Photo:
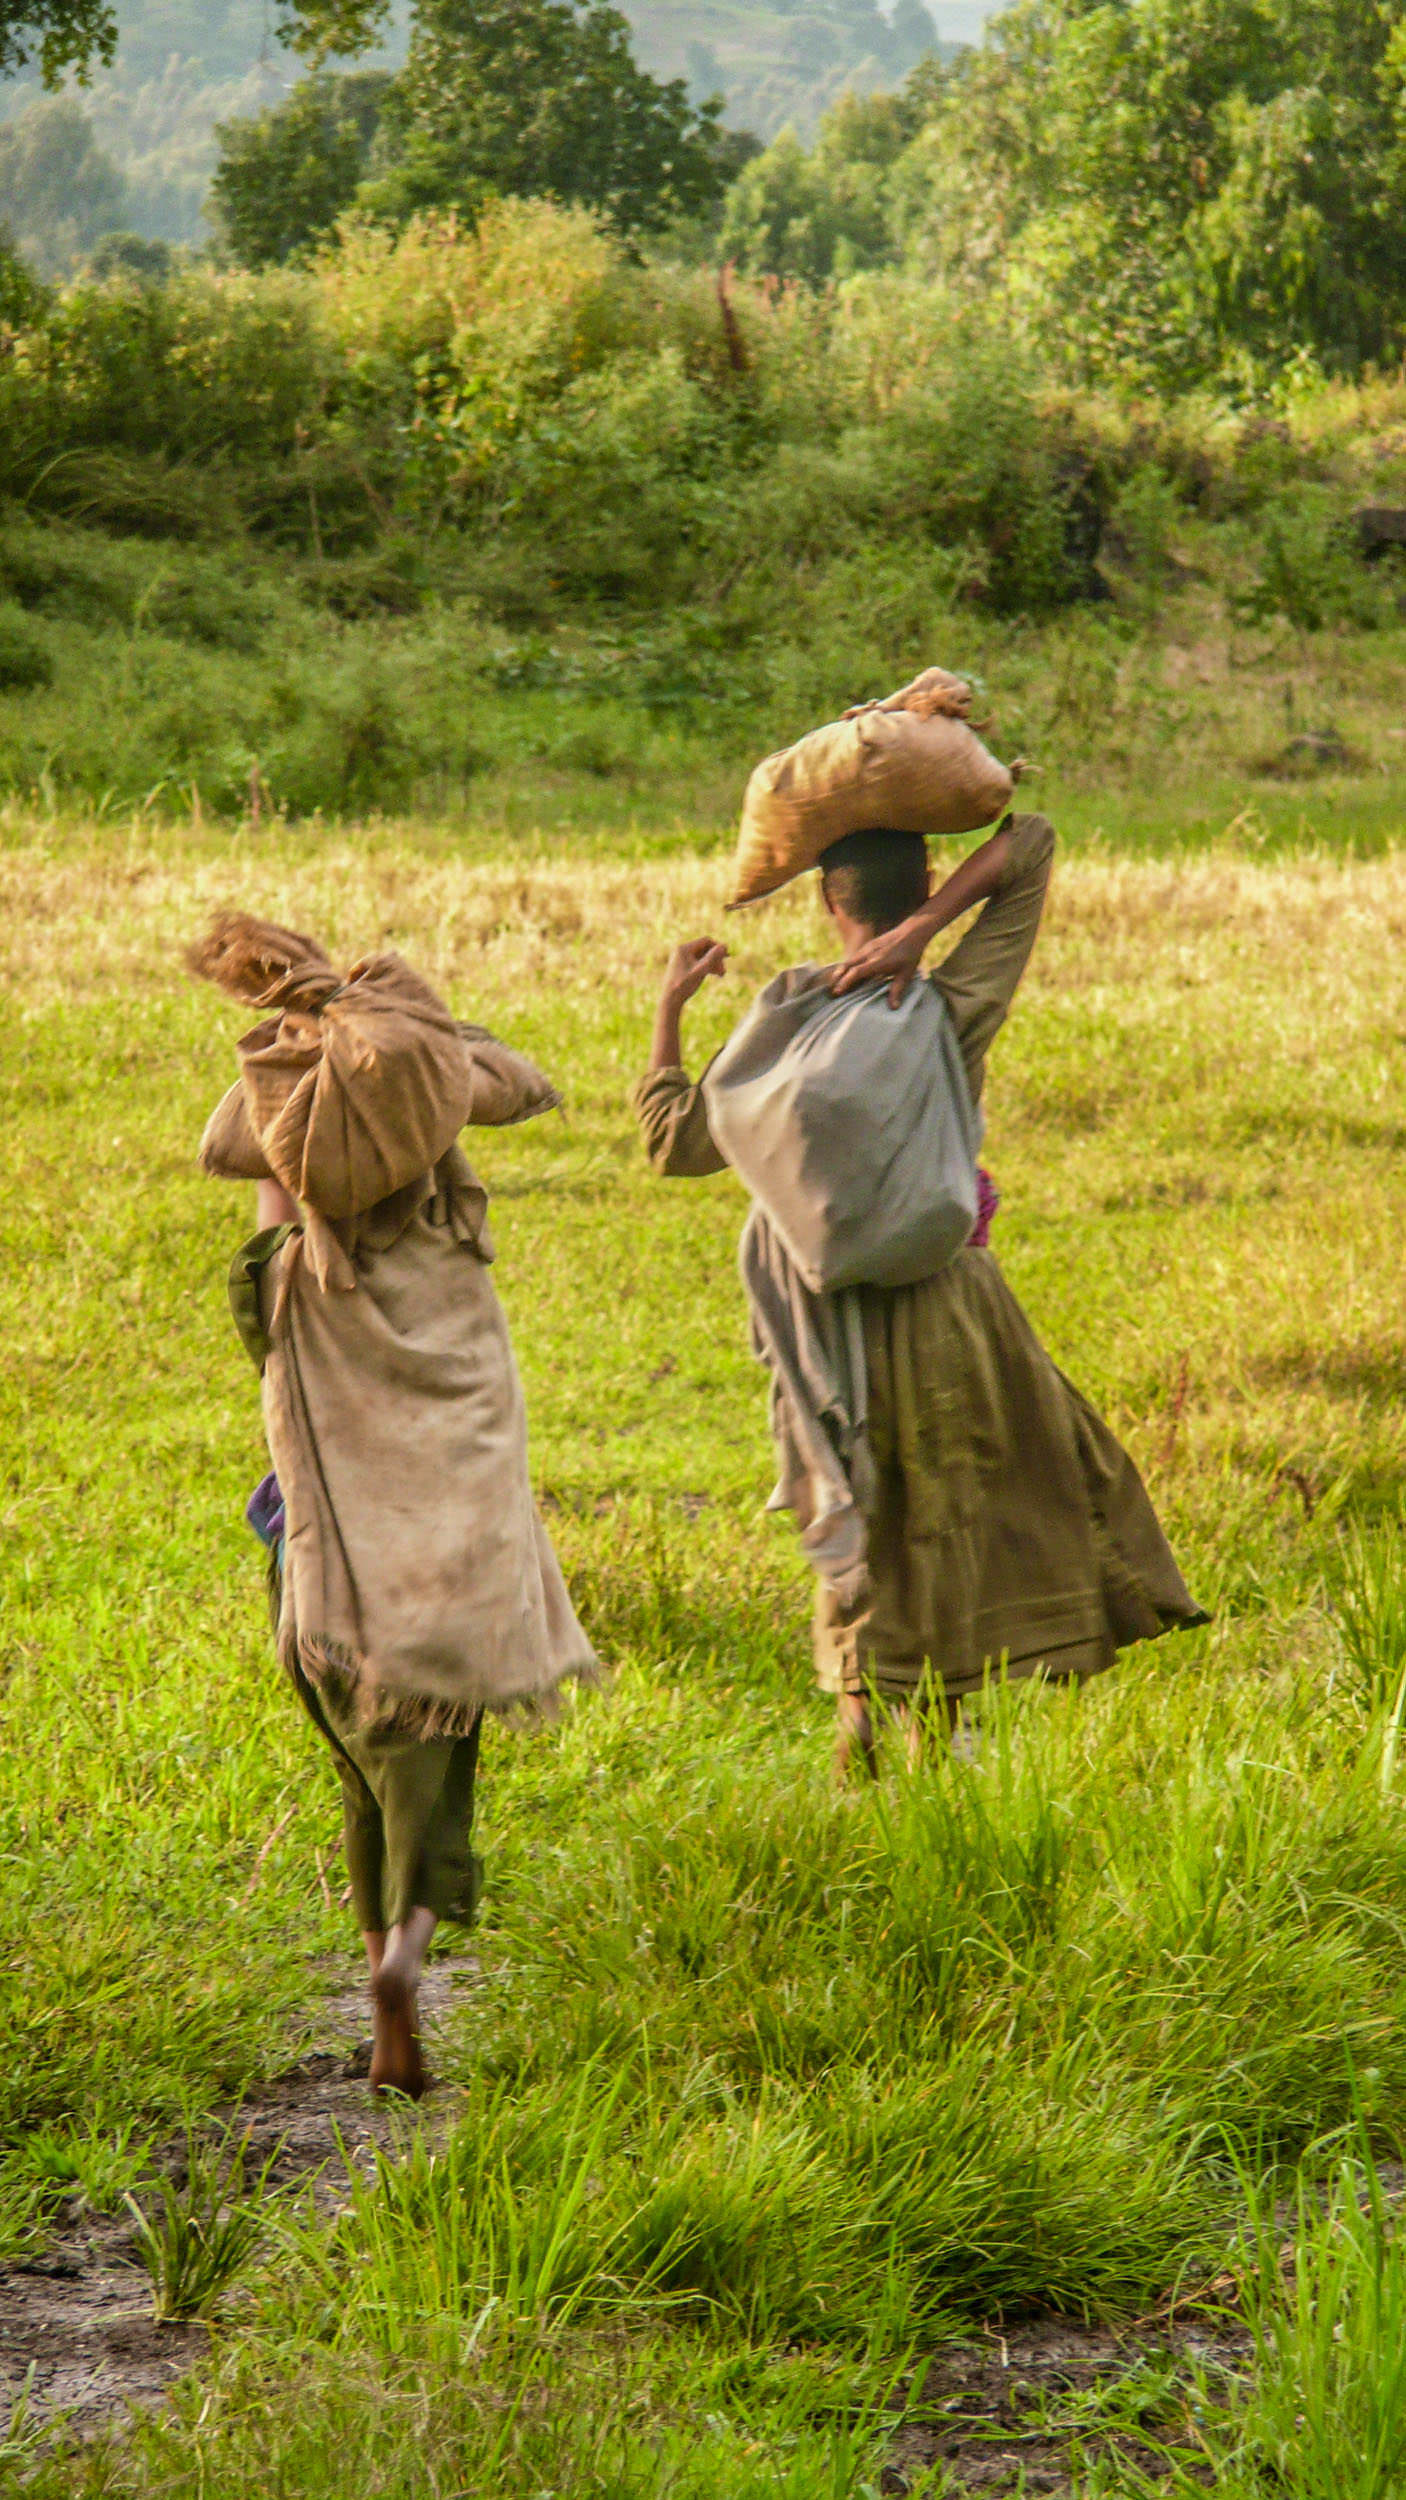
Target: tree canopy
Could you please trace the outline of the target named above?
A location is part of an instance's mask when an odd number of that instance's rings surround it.
[[[0,128],[0,195],[9,242],[43,275],[57,275],[123,222],[126,187],[121,174],[97,142],[85,112],[72,98],[39,96]]]
[[[70,75],[86,83],[95,66],[111,64],[117,49],[118,23],[114,0],[0,0],[0,78],[37,69],[46,87],[54,88]],[[331,55],[354,55],[374,43],[389,17],[389,0],[279,0],[276,29],[280,40],[317,62]]]
[[[220,159],[211,187],[210,213],[223,241],[234,257],[249,266],[285,261],[299,248],[328,234],[362,182],[390,77],[384,72],[366,71],[341,77],[320,73],[303,80],[284,104],[219,126]]]
[[[29,68],[38,68],[46,86],[56,87],[68,73],[85,79],[94,64],[110,62],[116,49],[117,23],[111,0],[0,0],[0,76],[11,77]]]
[[[636,63],[627,19],[606,0],[419,0],[408,63],[388,95],[377,152],[384,170],[373,203],[393,212],[474,201],[488,193],[544,197],[594,208],[626,231],[646,230],[714,208],[737,165],[736,143],[720,130],[720,101],[693,106],[684,80],[658,81]]]
[[[421,209],[476,209],[491,196],[530,196],[588,207],[625,233],[648,233],[680,220],[713,214],[753,143],[721,128],[719,102],[691,103],[685,82],[655,80],[634,59],[628,22],[607,0],[419,0],[407,64],[398,74],[312,75],[282,105],[221,127],[221,158],[212,188],[214,217],[232,253],[251,264],[279,260],[325,234],[353,203],[395,225]]]
[[[890,119],[829,115],[812,151],[777,144],[748,169],[728,208],[728,236],[745,265],[816,277],[887,258],[944,280],[962,293],[1001,301],[1075,372],[1177,383],[1214,371],[1278,368],[1304,353],[1328,370],[1350,371],[1400,355],[1406,338],[1406,0],[1015,0],[943,77],[920,68]]]

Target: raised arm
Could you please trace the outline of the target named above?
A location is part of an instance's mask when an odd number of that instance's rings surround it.
[[[272,1229],[283,1224],[301,1224],[302,1216],[297,1203],[275,1178],[261,1178],[257,1184],[257,1223],[260,1231]]]
[[[690,1080],[683,1066],[681,1026],[684,1007],[706,979],[723,973],[727,949],[709,938],[681,944],[670,959],[657,1010],[648,1072],[632,1091],[631,1102],[641,1128],[646,1155],[652,1169],[666,1177],[704,1177],[727,1168],[710,1132],[701,1086]]]
[[[1006,847],[999,878],[979,915],[932,976],[934,986],[946,1001],[961,1049],[974,1100],[980,1093],[986,1053],[1005,1019],[1035,943],[1048,888],[1055,845],[1054,828],[1040,815],[1011,817],[999,837]]]

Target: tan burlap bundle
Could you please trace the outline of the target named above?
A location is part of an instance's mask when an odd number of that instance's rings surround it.
[[[241,1078],[213,1114],[201,1144],[201,1167],[224,1177],[274,1177],[315,1213],[333,1222],[363,1213],[436,1167],[466,1124],[503,1125],[555,1106],[560,1098],[543,1074],[481,1027],[461,1025],[420,977],[395,953],[367,957],[341,977],[314,940],[245,915],[225,912],[189,958],[191,970],[269,1013],[237,1043]]]
[[[816,864],[829,845],[854,832],[883,827],[938,837],[972,831],[992,822],[1010,804],[1017,774],[992,756],[968,721],[972,693],[964,681],[932,667],[885,701],[859,706],[757,765],[747,785],[729,909],[771,893]]]
[[[303,1204],[302,1220],[269,1246],[257,1281],[265,1425],[286,1515],[281,1574],[280,1656],[316,1681],[331,1672],[354,1681],[366,1720],[425,1736],[466,1732],[480,1709],[550,1708],[563,1680],[597,1673],[532,1498],[522,1389],[490,1271],[485,1195],[455,1142],[463,1124],[520,1120],[558,1101],[542,1074],[480,1027],[462,1026],[397,955],[370,957],[341,978],[315,941],[242,915],[224,914],[190,958],[191,968],[268,1015],[239,1045],[241,1079],[214,1114],[200,1152],[205,1169],[235,1178],[276,1177]]]

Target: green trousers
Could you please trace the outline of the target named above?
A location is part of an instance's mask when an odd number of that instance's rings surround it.
[[[482,1715],[466,1736],[428,1739],[358,1724],[354,1692],[334,1677],[314,1685],[298,1667],[293,1677],[303,1706],[331,1748],[342,1785],[346,1858],[356,1916],[363,1933],[380,1933],[402,1922],[415,1907],[468,1926],[473,1921],[481,1888],[481,1865],[470,1845]]]

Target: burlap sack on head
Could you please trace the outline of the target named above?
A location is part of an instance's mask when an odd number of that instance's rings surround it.
[[[758,764],[747,785],[729,909],[769,894],[816,864],[827,847],[850,833],[882,827],[936,836],[975,831],[1001,815],[1014,796],[1015,774],[991,755],[967,719],[972,695],[964,681],[932,668],[885,701],[859,707]]]
[[[560,1099],[541,1071],[479,1027],[462,1027],[426,983],[395,953],[367,957],[341,978],[315,941],[242,914],[226,913],[190,957],[191,969],[270,1014],[238,1043],[240,1088],[217,1108],[202,1145],[202,1164],[239,1178],[272,1175],[316,1214],[333,1222],[364,1213],[437,1166],[466,1124],[506,1124],[555,1106]]]

